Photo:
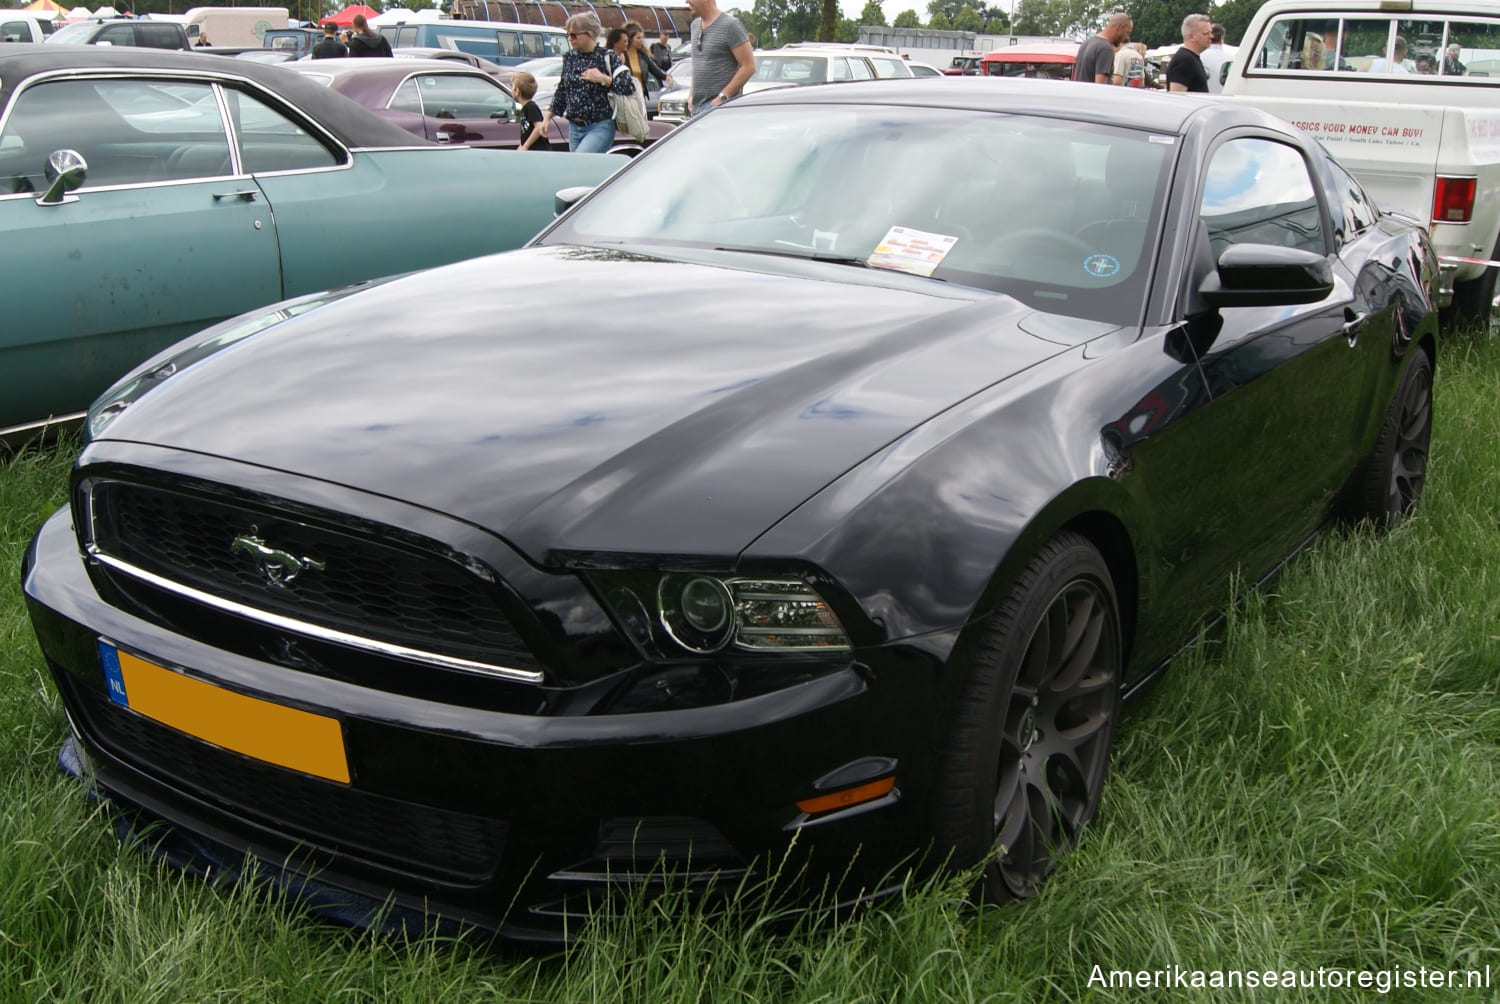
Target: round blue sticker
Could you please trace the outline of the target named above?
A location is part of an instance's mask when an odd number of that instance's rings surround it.
[[[1109,254],[1099,253],[1086,258],[1083,263],[1083,268],[1086,273],[1095,278],[1105,278],[1112,277],[1120,271],[1121,266],[1119,260]]]

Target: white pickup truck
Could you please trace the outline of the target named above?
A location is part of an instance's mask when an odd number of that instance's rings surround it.
[[[1462,317],[1488,321],[1494,309],[1497,268],[1486,263],[1500,257],[1500,0],[1270,0],[1253,17],[1224,83],[1224,97],[1248,103],[1291,121],[1318,139],[1350,171],[1374,202],[1427,222],[1441,262],[1439,303]]]
[[[0,41],[9,43],[20,42],[42,42],[53,32],[54,26],[51,20],[41,18],[16,10],[0,10]]]

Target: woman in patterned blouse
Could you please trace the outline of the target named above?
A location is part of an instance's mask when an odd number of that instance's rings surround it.
[[[552,117],[564,117],[568,123],[569,150],[579,152],[607,152],[615,136],[613,111],[608,100],[609,92],[628,97],[635,93],[635,84],[628,68],[596,42],[602,26],[593,14],[584,13],[571,16],[566,23],[567,36],[573,49],[563,57],[562,72],[550,107],[544,116],[542,127],[544,133]]]

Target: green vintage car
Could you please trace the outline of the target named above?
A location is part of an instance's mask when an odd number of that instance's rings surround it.
[[[557,189],[598,183],[626,160],[589,154],[554,157],[429,144],[297,73],[219,56],[115,47],[16,46],[0,55],[0,302],[0,439],[15,439],[49,420],[70,419],[129,367],[186,335],[238,313],[300,294],[518,247],[552,219]]]

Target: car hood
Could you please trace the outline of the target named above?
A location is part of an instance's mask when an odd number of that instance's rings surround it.
[[[287,471],[411,502],[488,528],[540,563],[566,550],[733,556],[795,507],[870,454],[951,405],[1064,349],[1066,340],[1027,335],[1022,328],[1048,333],[1036,314],[1010,298],[894,276],[872,285],[870,271],[791,262],[792,274],[671,261],[599,249],[540,247],[469,261],[399,279],[275,325],[180,372],[134,403],[99,438],[146,442]]]

